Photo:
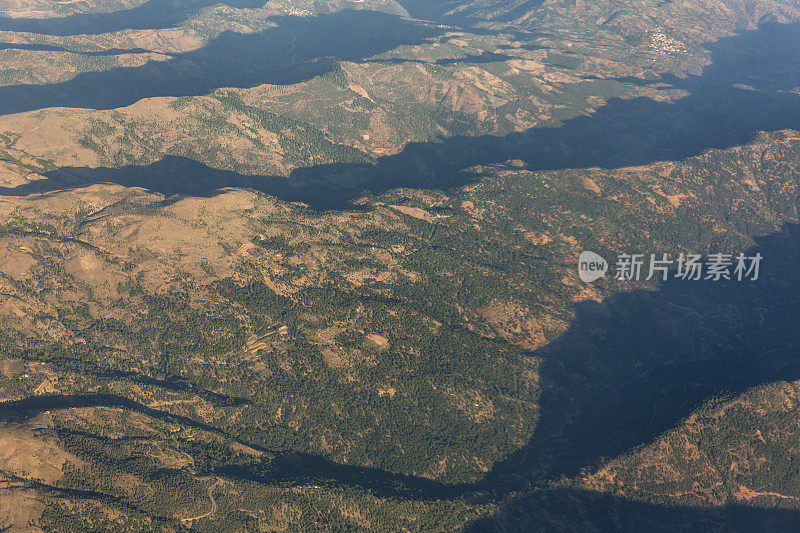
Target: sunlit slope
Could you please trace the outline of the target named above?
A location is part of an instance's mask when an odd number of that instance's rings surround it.
[[[797,377],[794,304],[800,113],[797,2],[289,2],[152,2],[7,5],[0,27],[0,357],[1,525],[49,530],[176,530],[196,516],[199,530],[437,530],[571,526],[624,527],[651,523],[789,527],[797,521],[792,416]],[[575,266],[586,248],[612,260],[620,253],[763,253],[763,278],[757,283],[579,281]]]

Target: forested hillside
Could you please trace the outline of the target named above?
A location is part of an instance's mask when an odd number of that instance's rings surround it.
[[[800,522],[797,471],[797,277],[800,195],[800,6],[795,0],[723,1],[414,0],[314,1],[37,1],[0,4],[0,528],[45,531],[261,531],[362,530],[395,531],[587,529],[792,529]],[[614,262],[620,254],[761,254],[761,272],[755,281],[662,278],[580,280],[577,265],[584,249]]]

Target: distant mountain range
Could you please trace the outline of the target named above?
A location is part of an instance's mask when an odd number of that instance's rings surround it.
[[[797,308],[800,188],[800,3],[795,0],[719,0],[456,0],[87,1],[67,2],[5,2],[0,17],[0,525],[8,531],[273,531],[790,530],[799,525]],[[577,258],[586,249],[612,261],[621,254],[760,254],[763,268],[757,281],[667,278],[579,280]]]

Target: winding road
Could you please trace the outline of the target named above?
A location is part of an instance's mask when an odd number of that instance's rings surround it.
[[[223,480],[217,476],[215,484],[208,488],[208,495],[211,505],[211,509],[206,513],[193,517],[181,519],[182,524],[188,526],[190,529],[196,521],[206,518],[211,517],[217,510],[217,504],[213,494],[214,489],[219,485],[223,483]]]

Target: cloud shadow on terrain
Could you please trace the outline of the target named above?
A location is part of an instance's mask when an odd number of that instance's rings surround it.
[[[526,491],[541,482],[576,476],[583,470],[647,444],[674,427],[710,399],[722,395],[733,397],[759,385],[800,379],[800,329],[800,295],[800,225],[787,223],[780,232],[761,237],[747,255],[761,254],[763,258],[758,281],[686,281],[670,278],[656,291],[641,290],[616,294],[599,302],[580,303],[568,331],[535,353],[542,361],[540,368],[540,417],[531,442],[494,467],[472,490],[502,497],[516,491]],[[508,500],[499,514],[473,524],[473,531],[541,529],[546,523],[589,523],[601,529],[642,528],[652,520],[660,531],[681,525],[700,531],[709,519],[713,525],[728,524],[747,531],[743,524],[800,523],[800,512],[732,506],[709,509],[675,506],[659,506],[573,489],[536,489],[522,497]],[[605,523],[617,519],[621,524]]]
[[[742,505],[727,505],[714,508],[683,506],[666,506],[627,499],[612,495],[580,490],[556,489],[538,491],[531,495],[515,500],[500,516],[478,521],[468,527],[467,531],[483,532],[494,531],[545,531],[564,528],[573,531],[733,531],[740,532],[797,530],[800,525],[800,512],[789,509],[764,508]]]
[[[250,187],[289,201],[302,201],[323,209],[346,207],[351,197],[367,192],[379,193],[396,187],[449,188],[463,185],[475,179],[475,174],[463,171],[473,166],[500,164],[512,159],[523,161],[529,170],[599,167],[612,168],[650,163],[662,160],[681,160],[713,148],[727,148],[749,142],[757,132],[800,128],[800,95],[793,91],[800,85],[800,25],[769,24],[711,44],[712,62],[701,75],[680,79],[668,75],[647,83],[668,83],[687,92],[674,102],[660,102],[648,98],[612,99],[591,114],[568,119],[560,126],[535,128],[505,136],[455,137],[436,142],[408,144],[399,154],[379,158],[375,164],[338,163],[295,169],[288,178],[276,176],[251,176],[213,168],[180,156],[168,156],[163,160],[146,166],[133,165],[120,168],[61,168],[45,174],[46,180],[0,190],[3,195],[21,195],[109,182],[146,187],[165,194],[209,195],[224,187]],[[386,41],[366,52],[359,46],[365,57],[394,43],[418,41],[430,37],[432,30],[411,25],[388,15],[349,12],[335,15],[329,20],[358,25],[357,21],[380,21],[389,26],[381,31]],[[419,32],[414,38],[388,37],[390,32],[403,27]],[[296,21],[312,33],[325,25],[321,21],[307,22]],[[319,55],[326,45],[321,41],[305,57]],[[98,98],[102,105],[102,95],[84,94],[85,103]],[[243,73],[236,66],[232,76],[223,76],[227,82]],[[206,81],[209,90],[222,80]],[[110,100],[130,100],[119,94]],[[288,25],[278,32],[291,32]],[[241,77],[239,85],[249,84]],[[152,93],[159,90],[133,90]]]
[[[650,442],[674,426],[711,397],[724,393],[735,395],[760,384],[800,378],[800,331],[795,327],[800,320],[797,291],[800,285],[800,226],[790,224],[780,232],[757,239],[758,245],[747,254],[758,252],[764,257],[759,281],[699,282],[668,280],[656,291],[637,291],[617,294],[602,301],[580,304],[570,328],[561,337],[534,354],[542,359],[540,378],[543,392],[540,401],[541,416],[532,440],[475,484],[447,485],[419,477],[391,473],[378,469],[339,464],[318,456],[272,450],[190,418],[154,409],[120,396],[105,394],[33,397],[0,406],[0,421],[21,422],[47,410],[95,406],[120,407],[219,434],[277,456],[268,469],[255,471],[244,467],[223,468],[216,474],[268,483],[304,484],[326,482],[363,487],[379,495],[425,500],[465,497],[471,502],[502,498],[513,492],[530,488],[532,483],[572,476],[586,468]],[[634,525],[664,516],[665,523],[715,524],[755,517],[768,523],[799,523],[800,513],[732,506],[710,509],[650,505],[582,491],[543,489],[505,504],[512,507],[497,517],[497,525],[585,514],[584,519],[594,516],[600,525],[611,519]],[[489,519],[476,525],[477,530],[487,530],[494,524]],[[547,509],[541,513],[525,513],[535,505]],[[600,511],[606,505],[615,511]]]
[[[756,250],[764,256],[761,279],[755,282],[665,282],[659,290],[616,294],[600,303],[579,304],[573,323],[560,338],[535,353],[541,360],[541,417],[530,443],[499,464],[480,483],[458,486],[331,463],[321,458],[320,475],[360,484],[385,476],[421,498],[468,496],[502,497],[538,481],[568,476],[653,440],[678,423],[709,398],[723,392],[737,394],[760,384],[800,378],[800,329],[800,296],[800,227],[788,224],[781,232],[758,239]],[[376,165],[331,165],[299,170],[289,178],[249,176],[214,169],[184,158],[168,158],[152,165],[117,169],[62,169],[47,174],[47,180],[4,190],[0,194],[25,194],[111,181],[148,186],[168,194],[210,194],[225,186],[249,186],[289,199],[303,199],[304,187],[348,193],[397,187],[453,187],[473,178],[460,171],[470,166],[522,158],[532,170],[599,166],[616,167],[691,156],[708,149],[734,146],[750,140],[756,131],[800,127],[800,97],[790,91],[798,86],[799,26],[770,24],[711,45],[715,62],[699,76],[669,81],[689,94],[672,104],[642,98],[612,101],[592,115],[569,120],[561,128],[540,128],[504,137],[459,138],[409,146],[401,154],[380,159]],[[712,511],[669,507],[690,520],[719,516],[734,521],[742,515],[736,506]],[[790,512],[741,510],[759,520],[797,520]],[[349,190],[337,189],[337,176],[351,177],[360,172],[363,185]],[[565,493],[565,501],[586,500],[592,505],[611,497]],[[641,509],[659,512],[657,507],[619,501],[620,513]]]
[[[0,18],[0,31],[8,31],[60,36],[83,35],[93,35],[127,30],[160,29],[172,27],[179,24],[192,14],[204,8],[222,3],[231,7],[252,9],[263,7],[265,0],[203,0],[149,0],[141,5],[128,9],[104,13],[80,13],[62,17],[42,18],[16,18],[4,17]]]
[[[747,254],[762,253],[761,277],[756,281],[686,281],[671,279],[663,283],[658,291],[622,292],[598,302],[579,303],[573,323],[561,337],[535,352],[543,361],[540,373],[543,389],[540,401],[541,415],[532,442],[493,470],[486,480],[490,485],[492,477],[507,479],[520,475],[526,480],[546,477],[571,476],[605,458],[610,458],[648,442],[670,429],[708,399],[722,393],[737,394],[762,384],[800,379],[800,333],[794,325],[800,322],[799,300],[800,226],[786,223],[781,232],[757,238],[757,245]]]
[[[263,84],[295,84],[332,71],[339,60],[355,61],[394,49],[402,45],[418,44],[442,34],[444,30],[380,12],[345,10],[340,12],[312,17],[275,17],[276,27],[252,34],[225,32],[198,50],[176,54],[164,61],[153,61],[138,67],[126,68],[120,67],[105,71],[80,73],[68,81],[50,84],[27,84],[0,87],[0,114],[10,114],[52,107],[70,107],[100,109],[110,109],[127,106],[145,98],[160,96],[190,96],[206,94],[222,87],[248,88]]]
[[[59,46],[42,44],[16,43],[8,43],[4,42],[0,44],[0,50],[21,50],[38,51],[61,52],[83,55],[88,57],[95,56],[113,56],[127,54],[152,53],[152,51],[140,48],[123,49],[115,48],[97,51],[85,51],[75,50]]]
[[[481,481],[472,484],[448,485],[418,477],[396,474],[373,468],[339,464],[319,456],[271,450],[202,422],[148,407],[124,397],[107,394],[33,397],[1,405],[0,422],[24,421],[46,410],[96,406],[121,407],[155,417],[210,431],[278,456],[267,471],[253,471],[245,467],[225,468],[218,474],[268,483],[292,483],[331,482],[362,487],[380,495],[425,500],[466,497],[469,501],[500,499],[516,491],[524,491],[537,482],[573,476],[586,468],[650,442],[674,426],[709,399],[722,393],[734,395],[763,384],[800,378],[800,331],[795,327],[800,320],[797,291],[800,285],[800,226],[788,223],[781,232],[757,238],[758,245],[747,254],[762,253],[763,259],[759,281],[725,282],[668,280],[656,291],[639,290],[580,305],[568,330],[558,339],[535,353],[540,359],[541,416],[531,442],[494,467]],[[523,511],[544,497],[547,504],[566,499],[549,513],[578,504],[585,514],[608,498],[623,518],[643,520],[660,513],[672,520],[727,520],[744,516],[761,516],[766,520],[800,520],[799,514],[732,507],[709,509],[653,506],[567,490],[540,490],[506,505],[518,505],[520,510],[504,514],[497,520],[535,520]],[[489,529],[492,521],[482,521],[478,530]],[[639,516],[635,513],[649,509],[655,514]]]
[[[430,479],[393,473],[374,468],[339,464],[319,456],[267,448],[251,441],[242,439],[219,428],[186,416],[152,408],[123,396],[112,394],[97,393],[93,394],[51,395],[32,396],[25,399],[0,403],[0,423],[23,423],[46,411],[94,407],[104,407],[119,408],[145,415],[158,420],[176,423],[186,427],[197,429],[215,434],[273,456],[269,469],[265,471],[236,466],[223,468],[215,473],[229,477],[268,483],[288,483],[296,485],[329,481],[336,483],[362,487],[382,497],[398,496],[414,499],[429,499],[443,497],[457,497],[458,487],[448,487]],[[285,428],[289,432],[293,431],[289,428]]]

